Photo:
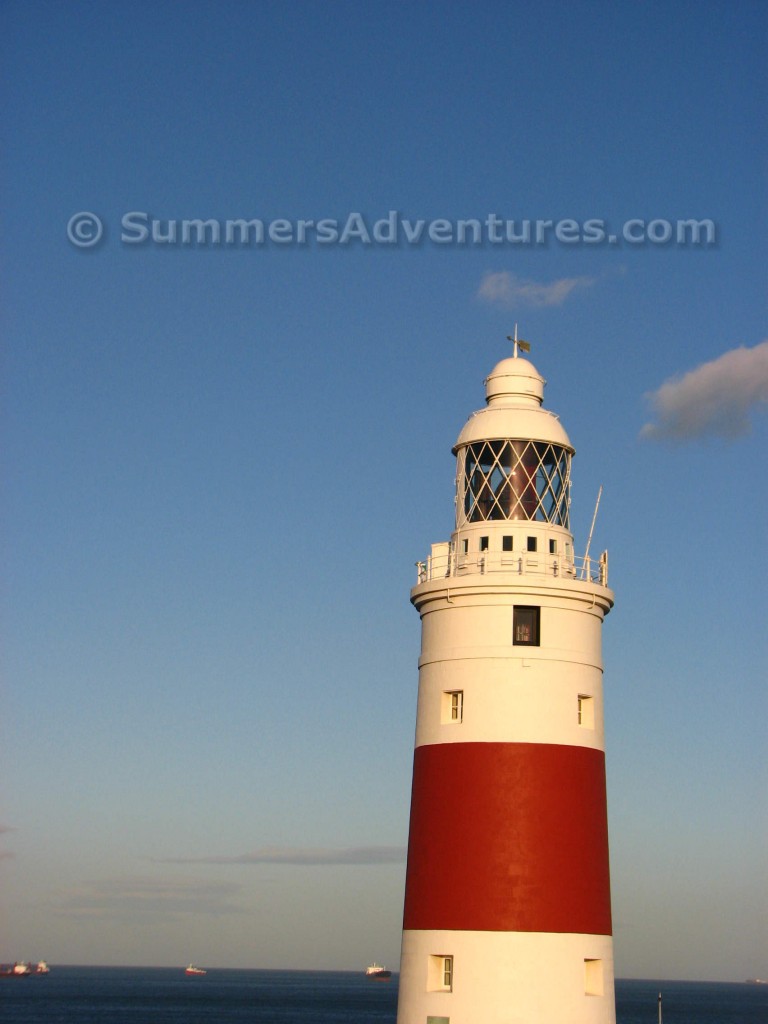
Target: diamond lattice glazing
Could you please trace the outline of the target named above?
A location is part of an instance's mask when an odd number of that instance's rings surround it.
[[[570,452],[562,446],[538,441],[512,440],[492,440],[470,444],[459,454],[457,488],[457,527],[469,522],[493,520],[531,520],[550,523],[569,529]]]

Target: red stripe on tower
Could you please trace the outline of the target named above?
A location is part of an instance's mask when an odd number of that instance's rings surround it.
[[[514,931],[611,933],[611,922],[604,756],[601,751],[583,747],[535,744],[453,743],[422,746],[415,751],[404,921],[405,929],[462,929],[486,931]]]

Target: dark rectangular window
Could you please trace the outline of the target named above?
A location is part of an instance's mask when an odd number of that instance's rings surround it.
[[[513,536],[503,536],[502,545],[502,550],[505,552],[509,552],[513,551]]]
[[[557,554],[557,541],[553,539],[549,539],[549,554]]]
[[[480,539],[480,551],[483,552],[489,549],[489,536],[481,536]]]
[[[536,536],[527,536],[527,552],[537,552],[537,540]]]
[[[540,607],[515,606],[513,621],[513,644],[518,645],[539,646]]]

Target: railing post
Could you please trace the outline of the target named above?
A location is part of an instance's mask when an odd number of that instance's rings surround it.
[[[608,551],[606,550],[602,552],[600,557],[601,579],[602,585],[608,587]]]

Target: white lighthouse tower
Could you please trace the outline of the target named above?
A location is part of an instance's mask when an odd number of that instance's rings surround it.
[[[544,380],[515,344],[513,357],[502,360],[486,380],[486,407],[470,416],[456,443],[456,526],[449,542],[434,544],[410,596],[423,621],[398,1013],[397,1024],[612,1024],[615,1020],[604,756],[601,629],[614,598],[607,586],[607,556],[576,558],[569,523],[570,465],[574,450],[557,416],[542,407]]]

